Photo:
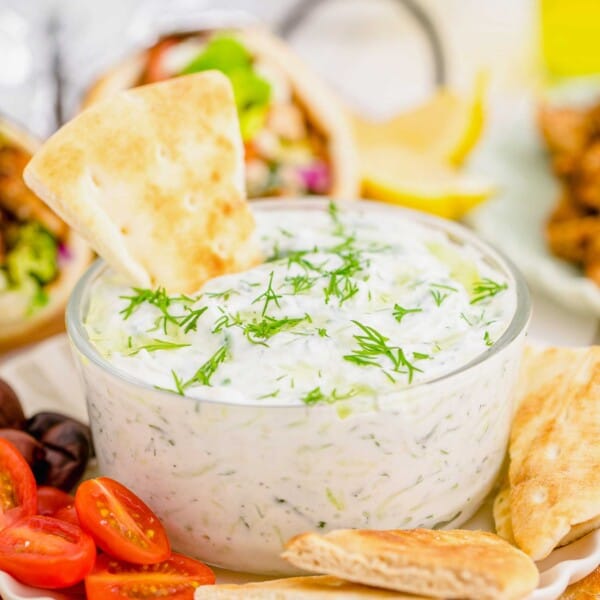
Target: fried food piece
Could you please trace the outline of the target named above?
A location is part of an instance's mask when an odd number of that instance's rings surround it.
[[[555,107],[544,105],[538,110],[538,126],[550,152],[553,156],[553,168],[556,174],[561,177],[567,176],[572,173],[588,143],[590,127],[587,111],[578,108],[562,107]]]
[[[39,199],[25,184],[22,177],[22,173],[29,160],[29,155],[17,147],[2,143],[0,138],[0,206],[20,221],[24,222],[32,220],[43,222],[48,229],[58,238],[64,237],[67,232],[67,225]]]
[[[575,199],[580,203],[596,210],[600,210],[600,140],[590,145],[581,155],[580,159],[574,168],[572,176],[572,192]]]
[[[558,221],[550,221],[547,226],[546,237],[552,252],[559,257],[581,264],[586,263],[596,252],[592,249],[597,248],[597,238],[600,239],[600,215],[598,216],[589,216]]]

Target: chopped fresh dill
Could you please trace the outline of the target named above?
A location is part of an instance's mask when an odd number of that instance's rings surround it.
[[[475,304],[496,295],[502,291],[508,289],[507,283],[501,284],[488,278],[481,279],[483,280],[475,282],[473,286],[471,304]]]
[[[178,394],[183,395],[184,395],[184,389],[182,380],[178,377],[177,373],[172,369],[171,372],[175,384],[175,388]]]
[[[491,338],[489,331],[485,331],[484,336],[483,338],[485,343],[488,347],[493,345],[494,342],[493,341]]]
[[[339,211],[339,206],[332,200],[330,200],[328,206],[328,213],[332,220],[334,225],[333,235],[340,236],[345,235],[345,229],[343,224],[341,221]]]
[[[408,382],[411,383],[415,372],[421,372],[423,371],[412,364],[406,357],[403,350],[399,347],[391,346],[387,343],[389,339],[373,328],[353,319],[352,322],[363,332],[353,336],[360,347],[350,354],[343,357],[346,360],[362,366],[375,366],[380,368],[387,377],[393,381],[393,377],[389,374],[380,362],[382,358],[386,358],[390,360],[395,372],[404,372],[408,375]],[[401,371],[401,367],[406,370]]]
[[[204,296],[205,295],[210,298],[217,298],[226,301],[230,299],[232,295],[239,295],[240,292],[235,289],[231,288],[220,292],[205,292]]]
[[[242,326],[243,323],[239,314],[233,315],[222,310],[222,316],[218,318],[215,322],[211,331],[214,334],[221,333],[225,328],[229,328],[235,326]]]
[[[184,333],[188,333],[191,331],[197,331],[197,324],[198,320],[202,314],[206,311],[208,307],[201,307],[200,309],[194,310],[188,307],[185,308],[189,313],[178,318],[178,322],[179,326],[184,328]]]
[[[270,393],[262,395],[258,397],[259,400],[262,399],[274,398],[278,396],[280,392],[280,389],[278,389]]]
[[[331,272],[328,284],[324,289],[325,299],[325,303],[328,304],[332,296],[337,297],[339,301],[340,306],[346,301],[348,300],[358,293],[359,289],[357,283],[347,276],[341,275],[335,272]]]
[[[467,325],[472,327],[473,326],[473,322],[463,313],[465,312],[461,312],[460,314],[460,318],[464,320],[467,324]]]
[[[449,295],[450,294],[440,292],[439,290],[430,290],[430,293],[433,298],[436,305],[436,306],[440,307],[443,302]]]
[[[120,296],[121,299],[129,300],[129,304],[119,312],[125,321],[130,318],[137,309],[144,303],[149,303],[158,309],[161,313],[155,321],[155,326],[151,331],[162,329],[165,334],[167,334],[167,327],[169,323],[180,326],[182,317],[174,315],[169,310],[172,304],[176,303],[193,304],[196,300],[188,295],[169,296],[164,288],[159,288],[156,290],[137,288],[132,288],[135,294],[130,296]],[[186,305],[186,310],[192,310]]]
[[[171,350],[180,348],[184,347],[188,347],[192,344],[186,343],[179,343],[153,338],[152,342],[136,347],[133,351],[128,354],[129,356],[133,356],[139,353],[140,351],[145,350],[148,352],[152,352],[162,350]]]
[[[295,295],[307,291],[313,287],[316,282],[318,278],[308,276],[306,273],[293,276],[287,276],[284,281],[292,287],[292,293]]]
[[[327,332],[326,328],[319,328],[318,327],[317,332],[320,337],[329,337]]]
[[[253,300],[252,304],[260,301],[264,299],[264,303],[263,308],[261,314],[264,317],[268,309],[270,303],[274,302],[277,307],[280,307],[279,300],[282,297],[274,291],[273,286],[273,281],[274,271],[271,271],[267,288],[263,293]]]
[[[413,352],[412,355],[414,360],[421,360],[430,359],[431,357],[431,355],[424,353],[417,352]]]
[[[282,331],[291,329],[301,322],[306,320],[306,317],[293,318],[285,317],[279,319],[267,316],[265,316],[261,321],[246,323],[242,325],[246,338],[252,343],[266,345],[264,341],[272,337]]]
[[[316,387],[310,391],[300,399],[306,404],[309,405],[313,405],[320,402],[327,400],[327,398],[323,392],[321,391],[320,387]]]
[[[292,238],[294,237],[293,233],[286,229],[282,227],[279,227],[279,229],[282,235],[286,236],[284,237]]]
[[[322,265],[317,265],[305,258],[307,254],[313,253],[317,251],[317,247],[312,250],[300,250],[289,252],[286,256],[288,263],[288,269],[290,269],[293,264],[297,264],[299,266],[304,269],[305,272],[311,271],[319,273],[322,273]]]
[[[228,359],[230,355],[228,343],[224,343],[208,360],[203,363],[191,378],[181,385],[184,390],[188,387],[194,384],[209,386],[211,385],[210,381],[220,365]]]
[[[403,307],[398,304],[395,304],[392,313],[395,319],[400,323],[405,315],[409,314],[414,313],[422,312],[422,308],[416,308],[408,309]]]

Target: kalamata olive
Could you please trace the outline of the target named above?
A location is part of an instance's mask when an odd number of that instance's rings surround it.
[[[25,421],[25,417],[21,405],[17,395],[11,386],[4,380],[0,378],[0,428],[12,428],[21,429]]]
[[[44,437],[49,430],[59,424],[64,423],[70,423],[70,429],[58,429],[62,436],[66,432],[71,431],[70,435],[72,440],[73,431],[77,431],[86,438],[90,456],[94,455],[92,439],[90,428],[86,425],[77,420],[62,414],[48,411],[44,411],[36,414],[26,421],[25,428],[31,435],[40,440],[44,440]],[[50,442],[60,446],[63,442],[52,441]]]
[[[44,432],[40,439],[46,450],[46,458],[50,465],[47,483],[68,491],[76,484],[84,472],[91,454],[91,447],[89,429],[84,425],[72,419],[66,419],[55,424]]]
[[[76,458],[71,454],[57,447],[46,445],[45,447],[48,470],[44,484],[57,487],[65,491],[70,491],[77,483],[81,478],[85,470],[87,463],[87,459],[80,458]]]
[[[47,452],[43,445],[37,440],[22,430],[4,428],[0,430],[0,436],[12,443],[23,456],[31,468],[38,484],[43,483],[47,477],[50,466],[47,460]]]

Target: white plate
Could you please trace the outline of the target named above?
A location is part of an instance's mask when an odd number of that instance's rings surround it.
[[[4,378],[14,387],[22,402],[26,415],[42,410],[54,410],[67,413],[87,422],[84,394],[72,361],[66,337],[61,335],[46,341],[0,365],[0,377]],[[586,576],[600,564],[600,529],[591,534],[553,553],[545,560],[537,564],[541,575],[540,586],[528,600],[556,600],[568,585]],[[22,585],[0,570],[0,596],[5,600],[64,600],[64,596],[57,592],[42,591]],[[466,524],[465,528],[492,530],[491,500],[488,500],[474,517]],[[266,579],[261,577],[215,569],[218,583],[241,583]]]
[[[516,263],[532,287],[550,296],[570,310],[600,317],[600,286],[583,276],[581,269],[555,257],[548,250],[544,236],[545,223],[558,198],[559,186],[551,172],[547,157],[535,126],[535,103],[531,97],[524,97],[519,100],[504,101],[493,110],[490,128],[472,162],[474,170],[490,177],[499,186],[499,194],[467,216],[467,221],[487,240],[500,249]],[[581,91],[572,88],[559,97],[581,97]]]

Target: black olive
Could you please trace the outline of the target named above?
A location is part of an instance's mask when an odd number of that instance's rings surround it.
[[[89,450],[90,456],[94,456],[93,444],[90,427],[77,420],[62,414],[48,411],[44,411],[36,414],[26,421],[25,428],[31,435],[40,440],[44,440],[46,433],[57,425],[64,423],[69,423],[69,428],[57,430],[63,435],[67,432],[72,432],[68,435],[74,436],[73,431],[78,431],[80,435],[86,438]],[[62,445],[62,442],[57,442],[57,445]]]
[[[48,467],[44,484],[57,487],[68,492],[75,486],[84,474],[87,464],[87,458],[76,458],[68,452],[58,447],[45,445],[46,457],[46,463]]]
[[[48,484],[53,485],[67,491],[71,489],[83,475],[91,454],[91,444],[89,428],[75,420],[67,419],[55,424],[44,432],[40,439],[46,450],[47,454],[46,458],[50,464],[50,471],[48,475]]]
[[[50,469],[50,465],[47,461],[47,452],[45,447],[37,440],[22,430],[2,428],[0,431],[0,437],[5,439],[12,443],[23,456],[31,468],[38,484],[44,484]]]
[[[11,428],[20,429],[24,426],[25,418],[21,404],[16,393],[8,383],[0,378],[0,428]]]

